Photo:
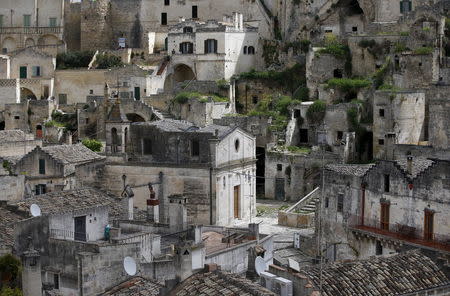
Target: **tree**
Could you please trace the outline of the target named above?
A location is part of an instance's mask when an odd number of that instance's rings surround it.
[[[21,296],[23,295],[22,291],[18,288],[14,288],[14,289],[7,286],[4,286],[0,291],[0,296]]]
[[[14,256],[10,254],[6,254],[6,255],[0,257],[0,273],[2,284],[4,284],[8,286],[16,286],[17,282],[20,277],[21,271],[21,261],[17,258]]]
[[[100,141],[93,139],[84,139],[82,142],[82,144],[91,150],[95,152],[100,152],[102,148],[102,144]]]

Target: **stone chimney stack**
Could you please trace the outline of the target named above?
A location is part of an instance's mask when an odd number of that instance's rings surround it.
[[[409,155],[408,157],[407,155],[407,170],[408,174],[412,175],[413,169],[413,156]]]
[[[24,296],[42,296],[42,286],[41,267],[40,256],[39,252],[34,249],[31,243],[31,237],[30,239],[30,246],[28,250],[22,254],[22,260],[23,269],[22,274],[22,287]]]
[[[170,202],[169,209],[169,222],[170,230],[175,232],[185,230],[187,229],[187,210],[186,208],[187,198],[181,195],[172,195],[168,197]]]
[[[238,14],[237,12],[233,12],[233,24],[235,29],[238,30],[239,28],[239,19]]]
[[[151,183],[148,185],[149,189],[149,199],[147,199],[147,220],[153,222],[158,223],[159,221],[159,201],[156,197],[156,194]]]

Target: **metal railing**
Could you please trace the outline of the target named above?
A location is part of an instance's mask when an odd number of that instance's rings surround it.
[[[0,27],[0,34],[47,34],[49,33],[58,34],[62,33],[63,29],[63,27]]]
[[[80,241],[84,241],[84,242],[88,241],[88,234],[84,232],[76,232],[68,230],[62,229],[50,229],[50,238],[62,239]]]
[[[354,228],[382,235],[390,236],[397,239],[410,241],[413,243],[430,245],[437,244],[442,245],[447,248],[450,248],[450,235],[446,234],[432,232],[426,233],[423,228],[416,227],[399,223],[395,223],[381,222],[380,220],[372,219],[355,215],[351,215],[348,220],[348,224],[350,228]]]
[[[316,187],[316,188],[305,196],[295,204],[286,210],[286,212],[291,212],[293,211],[302,209],[309,201],[317,196],[320,192],[320,187]]]

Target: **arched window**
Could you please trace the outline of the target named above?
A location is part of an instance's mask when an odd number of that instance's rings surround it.
[[[247,52],[248,47],[246,46],[244,46],[244,48],[243,53],[246,54],[247,54],[248,50]]]
[[[188,26],[183,28],[183,33],[192,33],[193,32],[193,28]]]
[[[193,52],[193,43],[189,42],[184,42],[180,43],[180,53],[185,54],[192,54]]]
[[[217,53],[217,40],[213,39],[208,39],[206,40],[205,41],[205,54],[212,53]]]
[[[249,46],[248,49],[248,54],[250,55],[254,55],[255,53],[255,48],[253,46]]]
[[[111,131],[111,152],[114,153],[118,152],[118,147],[119,141],[118,137],[117,130],[116,128],[112,128]]]

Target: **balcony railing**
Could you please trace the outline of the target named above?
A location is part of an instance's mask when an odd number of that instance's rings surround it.
[[[413,244],[421,245],[426,247],[449,251],[450,253],[450,235],[431,232],[432,233],[425,233],[424,229],[410,226],[398,223],[383,223],[379,220],[370,219],[365,216],[363,220],[361,216],[351,216],[348,221],[349,227],[355,230],[372,233],[372,234],[386,236],[391,238],[401,240]]]
[[[62,229],[50,229],[50,238],[63,239],[87,242],[85,241],[88,241],[88,234],[84,232],[76,232],[68,230]]]
[[[62,33],[63,29],[63,27],[0,27],[0,34],[58,34]]]

